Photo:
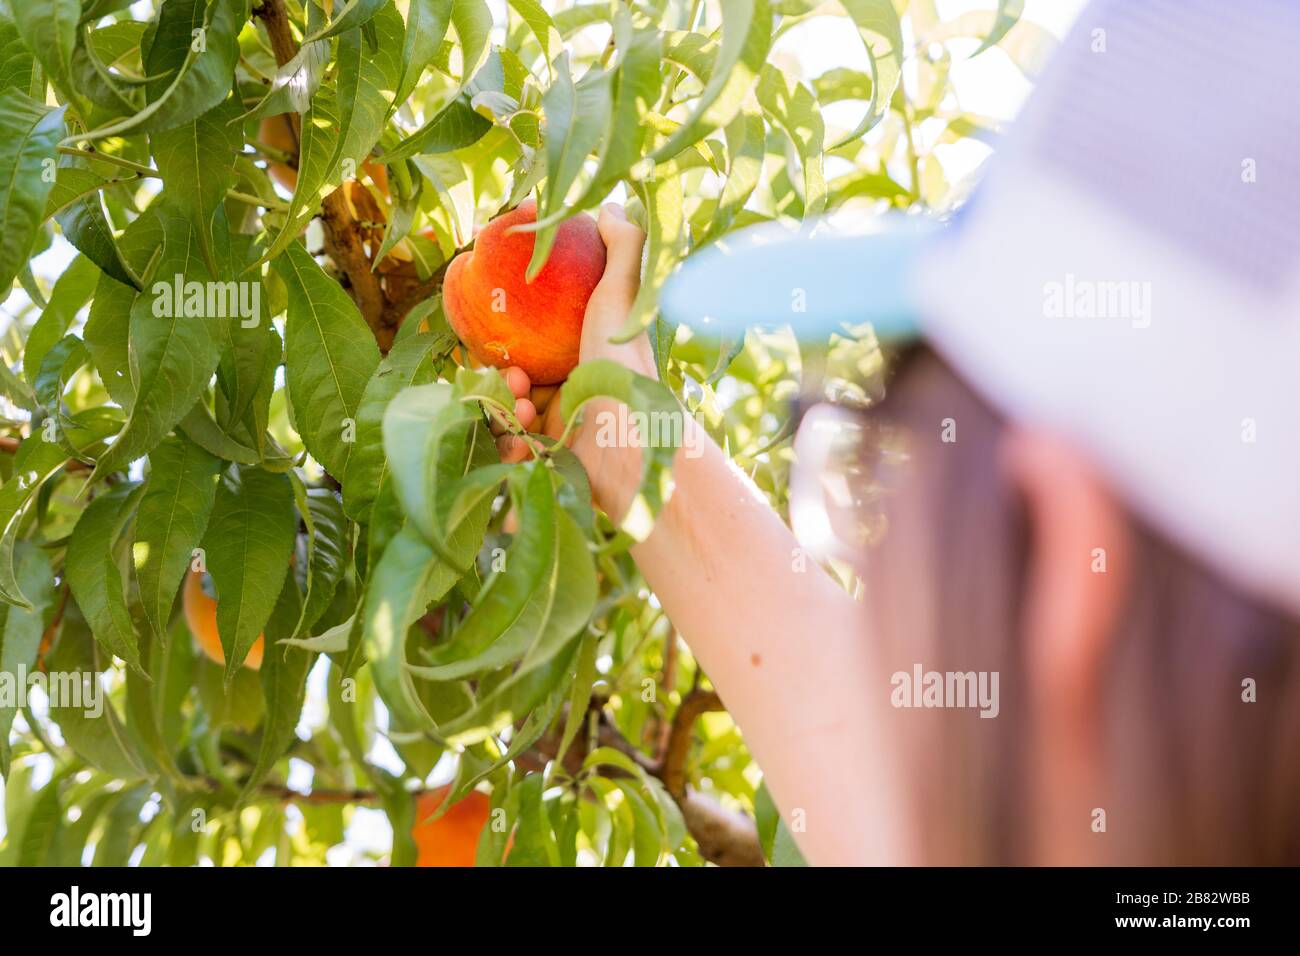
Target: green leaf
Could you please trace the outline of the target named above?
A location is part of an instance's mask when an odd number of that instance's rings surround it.
[[[522,656],[544,626],[553,596],[538,594],[544,578],[557,579],[558,522],[554,486],[548,469],[534,467],[519,503],[521,510],[521,527],[505,557],[505,566],[480,590],[470,611],[449,640],[436,646],[430,655],[431,666],[412,667],[413,672],[425,678],[447,680],[501,667]]]
[[[412,668],[419,675],[438,680],[447,680],[501,667],[529,653],[534,661],[562,648],[573,634],[585,625],[596,600],[595,568],[582,535],[568,514],[556,506],[555,480],[550,469],[537,464],[532,471],[520,503],[521,527],[505,558],[505,567],[481,590],[470,611],[449,641],[439,644],[430,655],[431,666]]]
[[[81,10],[79,0],[44,0],[38,3],[19,0],[9,5],[19,32],[47,75],[65,96],[75,96],[78,92],[72,82],[72,62]]]
[[[112,71],[108,64],[117,62],[139,48],[145,24],[132,21],[125,21],[94,29],[91,23],[83,23],[79,30],[72,60],[72,83],[80,95],[110,115],[122,115],[137,112],[143,105],[143,91],[138,89],[143,84],[143,78]]]
[[[128,358],[134,397],[126,427],[97,464],[95,478],[124,466],[155,448],[188,413],[205,390],[217,367],[227,334],[228,319],[222,315],[210,315],[206,302],[198,307],[199,315],[192,314],[190,283],[198,283],[201,298],[208,299],[222,277],[211,275],[201,258],[197,232],[184,215],[165,207],[158,213],[165,234],[163,250],[149,294],[137,295],[130,309]],[[228,296],[234,285],[228,282],[222,288]],[[184,285],[178,290],[177,276]]]
[[[672,463],[683,433],[685,413],[672,395],[661,383],[636,374],[625,366],[607,359],[582,363],[573,371],[561,393],[562,399],[561,413],[566,423],[566,429],[571,428],[575,415],[588,401],[600,396],[615,398],[627,406],[629,411],[644,417],[649,424],[657,423],[668,429],[668,440],[642,447],[642,479],[638,494],[623,521],[622,529],[637,540],[644,540],[652,528],[653,519],[667,499]],[[649,443],[652,436],[641,435],[641,441]]]
[[[61,156],[59,160],[57,179],[47,199],[44,216],[55,218],[67,240],[108,275],[121,283],[139,290],[142,285],[138,275],[127,263],[104,213],[100,192],[119,180],[105,178],[87,167],[86,161],[79,157]],[[124,181],[133,182],[135,177],[127,176]]]
[[[182,616],[178,615],[173,621],[167,641],[160,647],[156,646],[150,661],[150,668],[154,680],[151,690],[154,700],[154,708],[158,716],[164,746],[173,751],[179,748],[187,728],[188,718],[182,708],[194,684],[195,660],[194,641]]]
[[[24,377],[32,383],[47,352],[63,338],[81,308],[91,299],[101,271],[85,256],[77,256],[55,283],[41,316],[28,335],[24,348],[23,363]]]
[[[134,130],[151,133],[170,129],[194,120],[223,101],[230,92],[239,55],[238,36],[248,10],[246,4],[232,0],[210,3],[206,0],[165,0],[149,45],[143,56],[145,73],[154,79],[146,86],[147,106],[131,116],[79,135],[80,140],[91,141],[121,135]]]
[[[559,852],[551,822],[543,798],[545,782],[542,774],[529,774],[519,785],[519,816],[512,847],[506,861],[506,866],[544,866],[553,867],[559,865]]]
[[[51,673],[62,685],[58,698],[60,705],[51,705],[50,714],[68,745],[79,757],[117,779],[132,780],[146,776],[146,769],[99,676],[108,664],[85,623],[77,616],[68,613],[62,626],[61,635],[48,663]],[[71,681],[75,681],[81,686],[74,691]]]
[[[407,630],[423,613],[429,602],[430,579],[438,565],[432,550],[415,529],[407,525],[388,544],[377,566],[373,569],[364,607],[364,636],[367,655],[379,694],[400,725],[408,729],[429,728],[433,722],[420,700],[407,669],[405,649]]]
[[[82,9],[81,18],[83,22],[92,22],[110,14],[120,11],[130,6],[134,0],[82,0]]]
[[[714,215],[705,234],[698,239],[697,246],[705,245],[730,229],[736,218],[744,208],[759,181],[766,149],[766,128],[761,110],[747,104],[725,128],[728,158],[727,175]]]
[[[661,88],[662,40],[657,32],[645,30],[634,32],[626,49],[622,50],[614,78],[614,97],[608,125],[603,135],[599,165],[582,197],[574,204],[574,208],[583,209],[593,207],[612,190],[619,180],[629,173],[642,158],[646,140],[645,113],[653,107]]]
[[[767,0],[721,0],[722,36],[709,79],[686,120],[652,155],[656,163],[669,159],[697,142],[710,132],[730,122],[753,87],[766,61],[772,38],[771,12]]]
[[[283,343],[273,324],[262,315],[255,326],[249,327],[243,321],[231,324],[231,345],[223,354],[217,372],[222,401],[217,404],[225,429],[243,427],[263,446],[269,418],[269,405],[274,392],[277,372],[283,357]]]
[[[560,765],[577,735],[585,727],[597,673],[597,654],[599,643],[598,635],[589,632],[583,638],[578,655],[574,680],[569,691],[569,702],[560,744],[557,750],[556,761]]]
[[[717,56],[718,38],[715,34],[709,36],[696,32],[678,30],[666,32],[663,36],[664,45],[663,59],[683,69],[702,84],[707,84],[712,75],[714,62]]]
[[[870,106],[862,122],[831,148],[834,148],[858,139],[875,125],[888,109],[894,93],[900,82],[904,47],[899,17],[891,0],[841,0],[842,5],[857,27],[870,61],[872,85]]]
[[[400,104],[405,102],[418,84],[424,69],[436,54],[447,32],[453,6],[453,0],[410,0],[403,44],[401,79],[397,87],[396,102]]]
[[[609,766],[614,767],[633,777],[640,778],[644,773],[641,767],[630,757],[621,751],[609,746],[602,746],[592,750],[583,760],[582,769],[587,770],[602,766]]]
[[[331,86],[323,86],[312,99],[311,107],[301,118],[298,171],[294,192],[283,226],[264,254],[262,261],[271,261],[293,244],[319,208],[321,200],[341,184],[341,171],[335,162],[339,143],[339,123],[336,91]]]
[[[463,74],[461,78],[462,89],[483,65],[490,51],[489,39],[494,25],[493,16],[486,0],[454,0],[451,16],[451,23],[457,38],[457,42],[462,54]]]
[[[576,83],[572,78],[567,50],[556,61],[556,77],[542,98],[542,106],[546,121],[546,149],[547,179],[538,204],[538,222],[551,220],[556,212],[564,209],[566,197],[591,152],[609,126],[612,103],[612,74],[600,68],[592,68]],[[538,230],[526,276],[529,282],[542,270],[547,260],[557,231],[554,225]]]
[[[289,478],[254,467],[235,466],[221,477],[204,542],[207,566],[217,592],[217,625],[226,662],[226,682],[231,680],[269,620],[277,602],[292,556],[297,522]]]
[[[10,88],[0,94],[0,291],[6,296],[14,279],[25,266],[43,216],[46,199],[54,183],[57,145],[65,130],[63,108],[51,109]]]
[[[184,785],[181,773],[163,736],[162,723],[156,705],[157,698],[153,682],[142,677],[136,671],[128,670],[126,677],[126,706],[127,726],[141,756],[152,776],[159,778],[169,800],[174,800],[177,788]],[[158,636],[146,635],[141,648],[143,668],[151,674],[168,664],[163,646]]]
[[[778,820],[770,862],[773,867],[804,867],[808,865],[803,858],[793,837],[783,820]]]
[[[11,475],[0,489],[0,600],[29,610],[33,604],[24,596],[14,565],[15,542],[18,525],[24,511],[46,480],[63,467],[67,459],[67,453],[59,441],[45,441],[39,433],[24,440],[14,455]],[[97,420],[77,433],[80,443],[88,443],[111,433],[112,425],[108,420]]]
[[[435,510],[438,450],[444,435],[452,426],[470,421],[472,412],[468,406],[455,401],[452,386],[443,383],[406,387],[391,399],[383,416],[382,434],[385,453],[398,497],[413,526],[432,544],[442,540],[434,519]]]
[[[34,386],[34,392],[38,402],[56,428],[69,420],[62,399],[68,379],[87,363],[88,355],[81,340],[73,335],[66,335],[47,354],[38,373]],[[77,455],[77,449],[61,435],[56,438],[71,457]],[[43,421],[41,427],[46,427]]]
[[[139,293],[136,289],[107,275],[100,277],[88,315],[83,337],[102,382],[113,400],[129,411],[136,397],[130,369],[130,313]],[[119,242],[121,253],[137,274],[144,272],[155,256],[161,256],[166,234],[158,208],[151,207],[124,230]]]
[[[262,459],[258,451],[241,444],[228,436],[215,421],[203,400],[199,400],[177,426],[194,443],[209,453],[225,461],[230,461],[242,464],[258,464]]]
[[[17,865],[21,867],[42,867],[56,863],[56,851],[63,822],[63,810],[60,791],[60,779],[56,776],[40,791],[21,837]]]
[[[258,673],[248,668],[241,668],[228,683],[225,679],[225,671],[221,666],[211,661],[206,655],[198,654],[195,659],[196,669],[195,681],[203,711],[212,727],[228,727],[249,732],[255,731],[265,715],[265,702]]]
[[[141,603],[154,635],[164,638],[172,607],[191,560],[193,551],[201,543],[214,505],[220,461],[185,437],[178,435],[163,442],[149,455],[149,472],[139,506],[134,545],[134,559]]]
[[[299,636],[307,632],[327,609],[346,571],[350,556],[351,527],[346,518],[342,503],[336,493],[327,488],[312,488],[298,495],[298,507],[307,529],[306,587],[300,617],[289,636]],[[295,484],[296,494],[301,485]]]
[[[993,27],[978,48],[970,55],[973,57],[998,44],[1001,40],[1019,21],[1024,9],[1024,0],[999,0],[996,17]]]
[[[312,99],[319,88],[330,60],[330,43],[327,39],[304,43],[291,59],[278,68],[271,85],[271,90],[255,108],[249,112],[246,118],[258,119],[290,112],[305,113],[309,107]]]
[[[397,342],[381,362],[367,384],[356,414],[356,439],[343,485],[344,504],[349,516],[363,522],[383,480],[387,465],[382,444],[382,424],[384,412],[392,398],[408,385],[431,383],[436,375],[432,351],[437,339],[430,333],[420,333],[413,337]]]
[[[0,605],[0,673],[17,675],[21,671],[29,672],[35,667],[48,609],[53,602],[54,580],[48,560],[41,550],[24,542],[16,549],[16,570],[11,573],[20,592],[31,596],[27,606]],[[18,709],[16,701],[11,695],[1,695],[0,700],[0,774],[8,778],[10,767],[9,732]]]
[[[234,159],[243,146],[242,130],[236,122],[241,111],[238,99],[229,98],[192,121],[152,135],[150,141],[153,156],[163,177],[168,196],[177,210],[189,218],[210,271],[218,271],[212,245],[213,217],[235,180]]]
[[[126,866],[143,830],[143,824],[140,818],[142,810],[149,800],[153,789],[151,785],[143,784],[132,789],[121,792],[108,814],[108,818],[104,825],[103,835],[96,848],[92,863],[96,867],[122,867]]]
[[[556,629],[548,632],[537,645],[547,644],[547,654],[531,660],[531,653],[512,674],[479,699],[471,710],[456,718],[442,723],[438,729],[453,744],[467,746],[500,732],[522,719],[542,701],[572,680],[579,641],[576,636],[563,642],[558,648],[551,646],[553,637],[561,632]]]
[[[348,650],[353,636],[359,626],[356,617],[350,617],[344,621],[323,631],[316,636],[304,638],[291,637],[282,639],[280,643],[308,650],[331,654],[343,654]]]
[[[675,171],[633,184],[634,191],[646,210],[647,249],[643,280],[623,328],[614,336],[613,341],[626,341],[648,327],[656,315],[659,290],[683,257],[686,241],[686,234],[681,178]]]
[[[762,72],[757,91],[757,98],[774,125],[785,133],[799,158],[803,174],[803,212],[806,219],[819,214],[825,206],[826,188],[823,167],[824,125],[816,98],[805,84],[789,77],[778,68],[768,65]]]
[[[552,49],[559,49],[562,42],[553,20],[549,14],[538,0],[509,0],[509,4],[519,15],[536,39],[541,49],[544,60],[549,63],[552,58]]]
[[[468,95],[461,95],[452,101],[419,130],[404,139],[392,149],[385,152],[383,158],[386,163],[392,163],[418,155],[438,154],[464,148],[478,142],[492,127],[492,122],[474,110]]]
[[[634,781],[626,779],[618,779],[613,782],[622,791],[624,799],[631,810],[634,820],[634,862],[637,867],[654,866],[663,847],[663,839],[656,814],[648,804]]]
[[[464,91],[485,61],[490,51],[489,39],[493,24],[493,18],[485,0],[453,0],[450,16],[451,25],[456,34],[462,61],[462,75],[459,86],[454,89],[444,105],[416,132],[406,137],[384,155],[384,161],[389,163],[419,155],[436,154],[466,147],[480,140],[492,126],[491,121],[475,112],[469,96]],[[416,69],[416,60],[409,60],[404,67],[402,84],[414,83],[419,74],[412,76],[410,71]],[[438,14],[434,13],[429,18],[432,28],[436,31]]]
[[[368,49],[359,28],[350,29],[339,36],[335,65],[337,76],[337,102],[339,117],[339,139],[333,164],[341,168],[340,179],[354,179],[358,167],[378,141],[390,112],[395,108],[394,93],[401,76],[401,54],[404,32],[403,20],[391,3],[374,15],[371,26],[377,33],[378,40],[376,49]]]
[[[267,628],[267,646],[262,667],[259,675],[266,703],[266,709],[256,761],[245,783],[238,801],[242,804],[251,797],[296,737],[295,733],[306,697],[307,678],[318,655],[299,648],[285,648],[277,643],[292,630],[301,615],[301,597],[292,578],[287,576],[271,622]]]
[[[305,42],[324,40],[351,29],[358,28],[373,18],[388,0],[347,0],[346,4],[340,9],[327,26],[305,38]]]
[[[552,725],[564,701],[563,688],[561,684],[555,688],[546,701],[534,708],[527,718],[512,734],[508,747],[491,762],[476,772],[466,774],[457,785],[450,799],[459,799],[467,792],[520,755],[533,747]]]
[[[394,713],[399,726],[412,730],[426,729],[433,719],[416,691],[407,670],[405,638],[410,626],[432,602],[441,600],[463,575],[462,568],[468,565],[481,546],[490,512],[490,500],[468,510],[456,523],[447,526],[443,549],[452,562],[441,561],[431,544],[412,523],[391,536],[370,575],[364,613],[366,647],[380,694]],[[429,468],[433,478],[429,485],[435,496],[438,486],[449,485],[475,469],[485,467],[496,460],[495,446],[485,424],[470,420],[448,430],[419,466]],[[381,489],[371,521],[371,535],[384,517],[386,491]],[[405,390],[400,396],[421,391],[426,385]],[[390,431],[388,415],[384,427],[386,445]]]
[[[288,289],[285,348],[286,352],[286,377],[289,399],[297,413],[297,426],[308,451],[333,476],[345,476],[355,443],[344,439],[352,436],[366,384],[380,363],[379,347],[352,300],[337,282],[327,276],[302,246],[294,243],[273,264]]]
[[[11,89],[30,95],[38,94],[33,88],[34,79],[43,84],[35,59],[22,40],[15,23],[4,7],[0,5],[0,92]]]
[[[7,362],[0,360],[0,394],[7,398],[17,407],[33,413],[38,411],[39,405],[30,386],[11,369]]]
[[[72,594],[86,619],[97,642],[109,652],[142,673],[138,636],[128,608],[118,543],[140,497],[140,485],[123,483],[93,499],[81,514],[68,543],[65,570]]]

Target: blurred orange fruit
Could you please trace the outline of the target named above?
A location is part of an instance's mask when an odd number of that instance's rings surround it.
[[[226,664],[217,626],[217,602],[203,590],[203,573],[191,570],[187,575],[183,589],[183,610],[187,626],[202,650],[209,658],[221,666]],[[246,657],[243,665],[256,670],[260,668],[264,652],[264,637],[259,635]]]
[[[479,791],[471,791],[435,819],[430,819],[442,805],[450,790],[449,786],[422,793],[418,798],[412,835],[418,847],[417,867],[469,867],[474,865],[480,834],[490,815],[490,798]]]

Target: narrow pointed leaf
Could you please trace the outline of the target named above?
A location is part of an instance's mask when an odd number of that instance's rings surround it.
[[[45,623],[46,612],[54,598],[54,579],[47,557],[41,550],[24,542],[17,550],[14,576],[20,590],[29,596],[31,602],[25,607],[0,604],[0,673],[17,674],[22,670],[31,671],[35,666]],[[18,709],[17,703],[12,695],[2,695],[0,699],[0,774],[8,778],[10,767],[9,732]]]
[[[22,93],[11,89],[0,93],[0,295],[7,295],[14,279],[25,265],[44,211],[46,199],[55,180],[56,147],[65,130],[62,108],[52,109],[31,99]]]
[[[356,418],[356,440],[344,484],[344,504],[350,517],[359,521],[363,520],[377,493],[387,467],[382,440],[382,424],[384,412],[393,396],[409,385],[430,383],[436,376],[432,352],[437,339],[429,333],[421,333],[396,344],[384,358],[366,385]]]
[[[124,466],[155,448],[192,408],[206,388],[218,364],[226,336],[227,316],[208,314],[207,293],[214,278],[202,260],[197,231],[183,214],[166,208],[159,213],[165,237],[162,255],[149,291],[136,297],[130,309],[128,354],[134,398],[126,428],[97,464],[98,476]],[[204,302],[198,315],[189,314],[189,282],[197,282]],[[182,281],[179,296],[177,277]]]
[[[148,621],[158,639],[164,638],[170,612],[191,560],[193,551],[202,541],[213,508],[220,460],[183,436],[177,435],[160,444],[149,456],[149,472],[139,507],[135,534],[134,557],[141,602]]]
[[[288,477],[255,467],[238,466],[227,472],[219,483],[211,518],[204,539],[207,567],[217,591],[217,625],[226,662],[226,678],[228,684],[269,621],[289,569],[297,523],[291,486]]]
[[[93,499],[82,513],[69,541],[65,569],[72,593],[96,640],[107,651],[142,672],[138,636],[129,612],[117,543],[139,499],[139,485],[124,483]]]
[[[289,300],[286,323],[286,377],[290,401],[298,413],[298,427],[308,451],[334,476],[345,476],[355,442],[344,440],[355,430],[357,414],[366,385],[381,360],[375,339],[348,294],[335,281],[326,276],[303,247],[294,243],[273,264],[288,289]]]

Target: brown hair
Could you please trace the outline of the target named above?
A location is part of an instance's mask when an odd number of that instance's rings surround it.
[[[1020,864],[1034,862],[1031,838],[1030,716],[1022,609],[1030,537],[1023,504],[999,468],[998,447],[1006,422],[932,351],[917,347],[900,363],[885,400],[865,416],[868,454],[860,463],[888,490],[879,503],[888,529],[861,568],[886,674],[910,669],[916,661],[935,671],[999,671],[1000,714],[995,720],[946,709],[897,712],[896,729],[912,769],[913,797],[924,859],[945,863]],[[1089,828],[1089,807],[1106,808],[1106,831],[1089,861],[1128,864],[1276,864],[1300,862],[1300,627],[1294,619],[1243,594],[1130,513],[1131,579],[1101,673],[1100,725],[1095,728],[1106,792],[1080,795],[1080,827]],[[957,442],[941,442],[942,423],[950,418],[960,430]],[[1243,680],[1255,680],[1257,702],[1243,702]],[[890,475],[899,460],[906,474]]]

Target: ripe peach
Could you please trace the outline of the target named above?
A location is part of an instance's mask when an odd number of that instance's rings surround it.
[[[508,232],[511,226],[536,221],[536,203],[529,200],[489,223],[477,236],[474,248],[457,256],[448,267],[443,286],[443,305],[451,326],[477,362],[498,367],[520,366],[535,385],[560,384],[578,363],[582,323],[588,301],[604,270],[606,253],[594,219],[583,214],[562,222],[546,265],[531,283],[524,278],[535,245],[533,232]]]

